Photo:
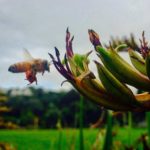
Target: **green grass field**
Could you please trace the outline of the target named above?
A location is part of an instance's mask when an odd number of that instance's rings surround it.
[[[79,142],[78,135],[79,133],[77,129],[64,129],[60,132],[57,130],[0,130],[0,142],[5,142],[10,143],[14,146],[15,146],[17,150],[78,150],[79,148]],[[133,129],[132,132],[128,133],[126,128],[119,128],[115,130],[117,134],[114,139],[116,141],[120,141],[126,144],[132,143],[136,141],[136,140],[141,134],[146,132],[145,129]],[[84,142],[85,150],[92,150],[94,144],[96,140],[99,130],[97,129],[84,129]]]

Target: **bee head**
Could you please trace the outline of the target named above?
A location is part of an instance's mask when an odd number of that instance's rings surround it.
[[[46,60],[43,61],[44,69],[49,72],[50,70],[49,65],[50,67],[50,63]]]
[[[11,65],[8,69],[8,71],[13,72],[11,73],[15,73],[17,69],[15,65]]]

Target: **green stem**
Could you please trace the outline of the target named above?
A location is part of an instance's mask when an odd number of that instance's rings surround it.
[[[111,150],[112,148],[112,135],[113,121],[112,112],[110,111],[108,111],[107,124],[106,134],[105,137],[104,141],[103,150]]]
[[[79,137],[80,145],[79,150],[84,150],[84,143],[83,130],[83,96],[80,96],[80,109],[79,122],[80,120],[79,125],[80,125],[79,132]]]
[[[58,119],[56,126],[58,130],[59,133],[58,138],[58,150],[61,150],[62,148],[62,130],[61,119]],[[62,115],[58,115],[60,116]],[[62,117],[60,117],[60,118],[61,118]]]
[[[59,150],[63,149],[61,148],[62,142],[62,131],[63,130],[59,129],[59,133],[58,142],[58,150]]]
[[[131,136],[132,132],[132,113],[130,112],[128,112],[128,145],[131,146],[131,140],[132,134]]]
[[[147,124],[148,136],[148,142],[150,145],[150,112],[146,112],[146,118]]]

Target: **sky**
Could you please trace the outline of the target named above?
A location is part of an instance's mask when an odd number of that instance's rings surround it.
[[[49,60],[48,52],[54,54],[54,47],[56,46],[60,51],[62,58],[65,51],[65,31],[68,26],[70,31],[75,37],[73,47],[75,53],[85,53],[89,51],[93,48],[88,38],[88,29],[94,29],[100,35],[102,43],[108,43],[111,36],[118,37],[129,36],[131,32],[139,39],[143,30],[146,32],[147,39],[150,40],[150,21],[149,17],[150,11],[149,7],[150,5],[150,0],[128,0],[124,1],[116,0],[54,0],[56,1],[48,0],[0,0],[0,61],[1,59],[0,68],[0,88],[27,88],[27,82],[24,74],[15,74],[8,72],[8,67],[12,64],[24,60],[23,53],[23,49],[26,48],[34,58],[41,58]],[[53,90],[69,89],[72,87],[69,83],[65,83],[61,88],[61,83],[65,79],[58,74],[55,68],[51,64],[50,68],[51,72],[43,74],[45,75],[38,74],[38,85],[33,84],[34,87],[40,87]],[[96,59],[94,52],[90,59]],[[92,63],[91,70],[95,70],[95,66]]]

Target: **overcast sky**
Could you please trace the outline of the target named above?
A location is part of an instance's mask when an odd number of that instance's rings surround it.
[[[89,51],[93,48],[89,41],[88,36],[87,30],[91,28],[98,32],[101,38],[101,41],[105,43],[109,41],[111,35],[115,36],[121,37],[125,35],[129,36],[132,31],[138,39],[140,36],[142,31],[145,30],[147,39],[150,39],[150,20],[149,16],[150,12],[150,0],[126,0],[124,1],[118,0],[55,0],[8,0],[0,0],[0,61],[1,59],[0,68],[0,88],[7,88],[16,87],[23,88],[27,87],[27,81],[24,80],[25,76],[24,74],[13,74],[8,71],[8,67],[12,64],[16,62],[24,60],[23,53],[23,47],[29,50],[33,57],[38,57],[50,60],[47,52],[54,53],[54,46],[57,46],[61,52],[63,57],[65,49],[65,29],[69,26],[70,31],[75,37],[73,45],[74,47],[74,51],[78,53],[84,53]],[[62,89],[67,89],[71,87],[69,84],[64,84],[63,88],[60,85],[64,79],[57,72],[53,66],[51,66],[51,73],[47,73],[43,76],[39,74],[38,77],[38,87],[43,87],[47,89],[51,89],[55,90]]]

